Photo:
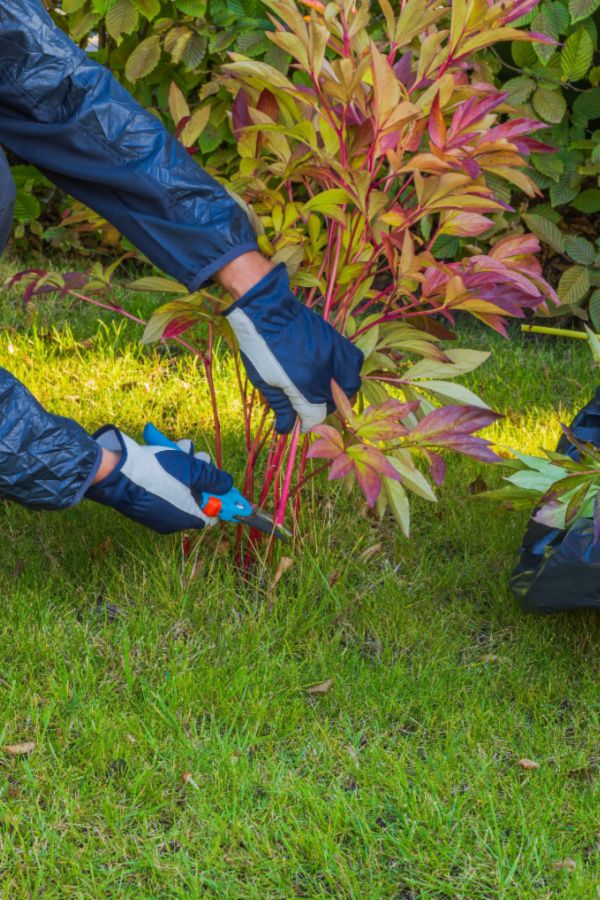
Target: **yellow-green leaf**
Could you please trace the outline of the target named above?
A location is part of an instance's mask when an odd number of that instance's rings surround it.
[[[126,77],[130,82],[134,82],[148,75],[157,66],[160,59],[161,51],[158,35],[152,35],[140,43],[133,52],[127,61],[125,69],[125,73]]]
[[[590,287],[589,271],[586,267],[579,265],[575,265],[570,267],[563,272],[558,285],[557,292],[561,302],[568,305],[572,305],[583,299]]]

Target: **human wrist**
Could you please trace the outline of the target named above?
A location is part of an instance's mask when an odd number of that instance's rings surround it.
[[[274,267],[273,263],[257,251],[251,251],[241,255],[214,274],[213,279],[230,295],[232,304],[249,291],[265,277]]]
[[[92,487],[110,475],[114,471],[121,461],[121,454],[113,451],[102,448],[102,453],[101,462],[97,472],[92,483]]]

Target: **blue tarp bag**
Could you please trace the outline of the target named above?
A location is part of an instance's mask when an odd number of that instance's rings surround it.
[[[600,541],[595,541],[592,518],[579,518],[567,529],[551,528],[530,518],[521,548],[519,562],[511,575],[511,588],[525,613],[553,613],[581,608],[600,608]],[[600,387],[594,397],[577,415],[570,427],[576,438],[600,447]],[[557,451],[578,460],[579,452],[564,435],[557,445]]]

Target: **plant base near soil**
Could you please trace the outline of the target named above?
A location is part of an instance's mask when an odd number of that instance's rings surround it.
[[[415,501],[413,540],[401,539],[393,522],[366,519],[320,482],[304,511],[293,565],[273,588],[271,571],[258,570],[243,582],[219,546],[229,533],[211,533],[181,569],[177,539],[159,538],[91,503],[62,514],[35,514],[13,505],[1,507],[3,549],[0,567],[0,747],[33,740],[33,752],[13,757],[0,750],[0,898],[160,897],[271,898],[311,897],[494,898],[593,898],[600,878],[598,803],[598,662],[600,619],[592,613],[537,619],[523,616],[505,588],[526,519],[466,500],[464,486],[483,479],[492,487],[499,479],[493,469],[455,456],[438,506]],[[210,447],[208,395],[190,358],[140,348],[136,327],[98,323],[95,313],[44,300],[37,320],[6,296],[1,302],[0,364],[14,371],[54,410],[80,418],[89,429],[111,420],[137,436],[148,418],[175,435],[191,434]],[[470,329],[464,343],[493,351],[491,361],[464,381],[507,416],[494,427],[497,441],[531,452],[556,443],[560,427],[591,394],[588,350],[578,342],[515,337],[511,342]],[[233,390],[224,425],[224,455],[234,471],[243,469],[242,440]],[[539,769],[521,768],[521,758],[539,762]],[[151,301],[141,299],[139,313],[147,315]]]

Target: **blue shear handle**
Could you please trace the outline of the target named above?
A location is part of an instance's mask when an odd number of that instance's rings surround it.
[[[252,515],[254,510],[252,506],[234,486],[227,494],[216,495],[203,492],[201,499],[201,508],[204,508],[211,496],[216,496],[221,500],[222,506],[219,519],[229,522]],[[160,446],[180,452],[184,452],[178,445],[163,434],[153,424],[149,423],[145,426],[143,434],[145,443],[150,446]]]
[[[252,506],[234,486],[228,493],[219,495],[204,493],[203,492],[201,506],[203,510],[209,498],[213,496],[218,497],[222,505],[218,518],[223,521],[229,522],[252,515],[254,511]]]

